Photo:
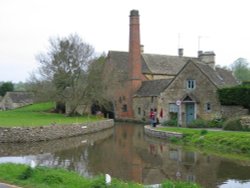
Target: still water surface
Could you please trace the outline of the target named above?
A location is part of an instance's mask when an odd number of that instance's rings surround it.
[[[216,156],[192,151],[188,151],[178,146],[174,146],[163,140],[145,136],[143,126],[131,124],[119,123],[114,128],[98,133],[77,137],[45,142],[18,144],[0,144],[0,163],[5,162],[25,163],[29,164],[31,160],[34,160],[40,165],[52,167],[60,167],[76,171],[84,176],[91,177],[101,174],[107,173],[114,177],[128,181],[133,181],[144,184],[156,184],[160,183],[165,179],[176,179],[196,182],[207,188],[212,188],[216,187],[225,188],[250,187],[250,162],[244,162],[226,159]]]

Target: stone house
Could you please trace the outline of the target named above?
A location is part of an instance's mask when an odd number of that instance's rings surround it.
[[[218,88],[228,86],[236,85],[237,83],[231,72],[215,66],[215,56],[214,52],[205,52],[199,51],[197,57],[185,57],[183,49],[178,49],[178,55],[174,56],[144,53],[140,41],[139,12],[135,10],[130,11],[129,44],[129,52],[109,51],[106,61],[105,70],[106,79],[113,83],[107,89],[107,93],[111,93],[110,98],[113,101],[115,113],[115,118],[120,119],[147,120],[149,112],[151,108],[156,108],[158,112],[158,116],[161,121],[169,120],[172,116],[176,116],[176,113],[180,113],[180,124],[186,125],[196,118],[211,119],[221,116],[221,107],[216,92]]]
[[[14,109],[28,105],[33,104],[33,97],[34,99],[33,93],[29,92],[7,92],[3,98],[0,104],[0,109],[5,110]]]

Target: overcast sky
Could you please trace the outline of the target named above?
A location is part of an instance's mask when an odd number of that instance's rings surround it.
[[[13,82],[24,81],[29,77],[29,73],[36,69],[38,64],[35,58],[36,54],[47,51],[49,38],[54,37],[63,37],[76,32],[86,42],[90,44],[95,48],[96,52],[108,52],[108,50],[128,51],[129,17],[130,10],[135,9],[139,10],[141,31],[141,43],[144,45],[145,53],[151,53],[171,55],[177,55],[177,50],[179,47],[184,48],[184,56],[197,56],[198,49],[205,51],[214,51],[216,55],[216,63],[222,66],[228,66],[234,62],[237,58],[242,57],[250,60],[250,0],[0,0],[0,81],[11,81]]]

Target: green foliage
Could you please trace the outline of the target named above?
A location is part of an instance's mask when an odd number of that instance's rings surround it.
[[[24,172],[23,170],[23,173],[20,174],[19,179],[21,180],[25,180],[31,177],[33,173],[33,170],[29,165]]]
[[[104,176],[102,175],[94,178],[88,179],[74,172],[69,171],[62,169],[55,169],[44,167],[37,167],[33,169],[32,174],[29,178],[23,179],[17,178],[26,171],[28,167],[26,165],[18,164],[6,163],[2,163],[0,166],[0,181],[4,181],[10,183],[24,187],[45,188],[52,188],[56,187],[65,188],[83,188],[81,187],[88,188],[143,188],[144,186],[140,184],[131,182],[125,182],[112,177],[111,185],[106,185]],[[192,188],[200,188],[197,184],[185,182],[178,182],[167,180],[162,185],[162,187],[167,188],[175,187],[176,188],[185,188],[183,187]]]
[[[169,131],[183,133],[183,138],[178,141],[177,143],[183,144],[187,146],[193,146],[201,148],[215,152],[226,154],[230,154],[235,153],[238,155],[244,156],[250,159],[250,144],[249,146],[250,138],[250,133],[248,132],[216,131],[209,131],[208,129],[206,134],[202,133],[203,132],[202,130],[198,130],[186,128],[179,128],[166,127],[162,128],[156,128],[163,131]]]
[[[164,126],[177,127],[178,121],[177,119],[170,119],[172,120],[165,121],[161,124]]]
[[[224,130],[239,131],[250,131],[250,129],[247,127],[242,126],[241,121],[240,123],[240,118],[232,118],[234,119],[230,119],[225,122],[223,128]]]
[[[162,184],[162,188],[200,188],[202,187],[194,183],[189,182],[185,182],[179,181],[175,182],[168,180],[166,182],[165,180]]]
[[[225,119],[221,118],[217,119],[214,119],[210,121],[207,122],[207,126],[210,128],[222,128],[223,126],[223,122],[224,124]]]
[[[188,127],[193,128],[203,128],[208,127],[207,123],[208,122],[202,119],[195,119],[197,120],[193,120],[188,126]]]
[[[6,92],[10,91],[14,91],[14,84],[11,82],[5,82],[1,84],[0,89],[0,96],[4,96],[6,93]]]
[[[169,139],[170,142],[173,143],[177,143],[178,141],[178,140],[175,136],[171,136]]]
[[[53,124],[66,124],[90,122],[96,121],[100,120],[100,117],[92,116],[84,116],[72,117],[68,117],[62,114],[58,114],[49,112],[49,111],[53,111],[54,107],[54,104],[49,102],[50,103],[39,103],[20,108],[14,110],[4,111],[0,111],[0,127],[11,127],[20,126],[24,127],[31,126],[45,126]]]
[[[205,135],[209,132],[206,130],[201,130],[200,133],[200,135]]]
[[[59,184],[63,183],[63,181],[62,177],[61,177],[57,174],[48,174],[50,175],[45,175],[44,179],[43,177],[43,182],[50,185],[53,184]]]
[[[232,69],[235,76],[239,81],[250,81],[250,72],[249,63],[246,59],[242,58],[238,58],[232,65]]]
[[[246,85],[239,85],[241,86],[237,86],[229,88],[222,88],[217,90],[219,97],[219,99],[222,105],[240,105],[245,107],[249,109],[250,109],[250,86]]]

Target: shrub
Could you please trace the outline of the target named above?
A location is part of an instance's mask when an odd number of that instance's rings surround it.
[[[225,130],[240,131],[244,130],[243,129],[243,128],[240,122],[240,118],[233,118],[235,119],[230,119],[225,122],[223,128]]]
[[[25,180],[31,177],[34,172],[32,168],[30,166],[26,168],[24,172],[23,170],[23,172],[19,177],[20,180]]]
[[[207,126],[211,128],[222,128],[225,121],[225,119],[220,118],[218,119],[214,119],[210,121],[209,120]]]
[[[227,88],[218,89],[218,91],[219,99],[222,105],[240,105],[245,107],[246,108],[250,109],[250,87],[248,84],[244,84],[246,85],[243,85]]]
[[[195,119],[197,120],[193,120],[188,126],[188,127],[193,128],[202,128],[209,127],[207,125],[207,121],[206,121],[202,119]]]
[[[203,130],[200,131],[200,135],[204,135],[208,133],[208,131],[203,129]]]
[[[171,136],[169,139],[170,142],[173,143],[177,143],[178,141],[178,140],[175,136]]]
[[[177,127],[178,121],[177,119],[173,119],[166,121],[161,124],[164,126],[166,126]]]

